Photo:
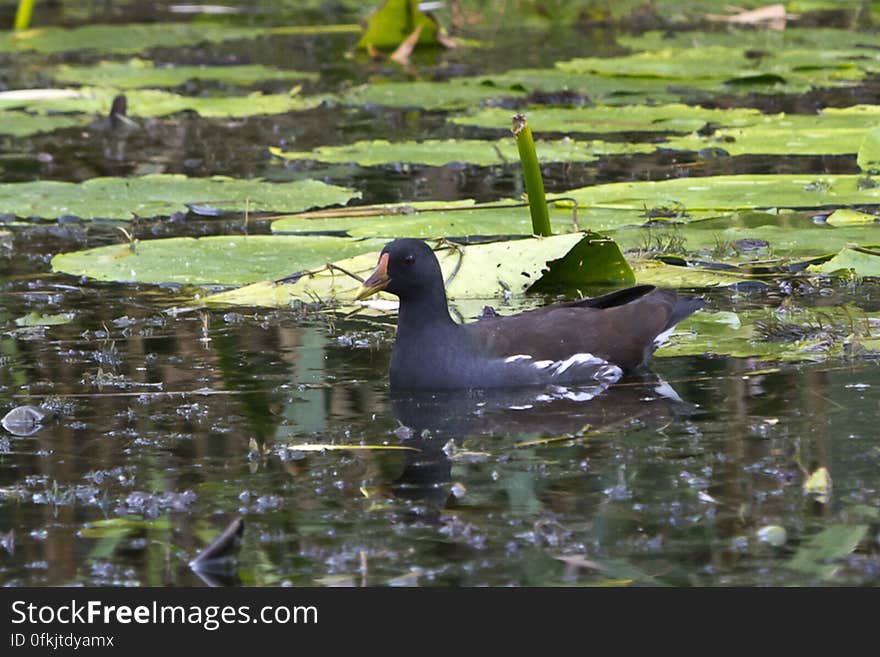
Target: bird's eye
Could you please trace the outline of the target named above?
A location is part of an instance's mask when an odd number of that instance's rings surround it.
[[[415,260],[415,256],[411,254],[406,254],[408,255],[403,256],[402,261],[404,264],[409,265],[413,264]]]

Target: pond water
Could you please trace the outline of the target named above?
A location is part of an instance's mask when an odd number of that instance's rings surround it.
[[[0,410],[31,404],[52,412],[30,436],[0,431],[0,583],[7,585],[454,585],[880,585],[880,444],[877,437],[880,377],[876,356],[853,354],[816,361],[764,364],[753,358],[695,356],[654,358],[653,376],[569,395],[538,391],[392,396],[386,379],[395,318],[380,321],[325,313],[309,304],[278,310],[242,308],[173,312],[193,305],[193,287],[102,283],[52,272],[48,261],[55,253],[120,242],[118,223],[65,218],[12,227],[0,245]],[[510,198],[522,192],[518,166],[331,166],[271,160],[266,146],[309,148],[367,139],[424,139],[491,134],[446,123],[442,111],[323,107],[289,114],[221,120],[180,113],[110,147],[100,131],[70,128],[31,137],[0,137],[0,183],[54,179],[77,182],[96,176],[162,172],[291,180],[314,177],[360,190],[360,202]],[[607,156],[594,163],[546,166],[545,183],[552,193],[595,183],[737,173],[859,173],[854,156],[746,156],[706,160],[693,153],[662,152],[648,155]],[[614,32],[580,27],[482,33],[483,48],[415,55],[414,64],[429,78],[548,66],[558,59],[619,52]],[[284,66],[320,73],[308,91],[327,94],[371,76],[400,75],[386,64],[347,59],[351,35],[289,36],[160,50],[161,58],[178,62],[235,61]],[[779,281],[763,288],[695,290],[713,311],[773,308],[789,302],[816,309],[850,302],[870,313],[880,311],[880,287],[876,282],[829,279],[808,286]],[[125,223],[135,239],[269,231],[265,220],[186,215]],[[849,89],[736,101],[768,110],[878,102],[876,78],[870,77]],[[246,522],[237,567],[221,575],[195,574],[186,564],[238,515]],[[92,59],[76,54],[44,57],[0,55],[0,79],[11,88],[30,85],[44,65]],[[403,446],[397,450],[296,450],[302,443]],[[15,320],[33,313],[73,318],[58,326],[17,326]],[[819,496],[805,491],[805,482],[822,467],[834,483]],[[522,49],[524,38],[543,47]]]

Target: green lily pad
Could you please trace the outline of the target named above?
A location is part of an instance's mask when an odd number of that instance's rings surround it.
[[[548,263],[565,255],[584,239],[591,241],[590,237],[576,233],[550,237],[441,248],[437,253],[446,282],[447,294],[450,299],[494,299],[523,294],[548,270]],[[361,281],[340,273],[341,269],[365,280],[374,269],[380,255],[376,252],[338,261],[337,268],[323,268],[302,277],[294,283],[276,284],[265,282],[209,296],[204,301],[209,304],[284,307],[295,301],[318,301],[350,308]],[[613,270],[624,271],[609,259],[604,263],[611,268],[604,273],[595,268],[590,274],[598,279],[613,278]],[[392,298],[380,292],[380,297]],[[363,305],[373,305],[370,300]]]
[[[878,224],[878,217],[874,215],[844,208],[836,210],[826,219],[826,224],[836,227],[861,226],[868,226]]]
[[[191,80],[215,80],[234,85],[249,85],[268,80],[313,80],[317,78],[317,74],[275,68],[258,65],[212,66],[158,66],[152,61],[136,58],[125,61],[103,61],[93,66],[82,66],[60,65],[50,72],[51,77],[58,82],[98,87],[111,87],[115,89],[132,89],[150,87],[175,87]]]
[[[160,117],[187,110],[194,111],[205,117],[239,117],[266,114],[277,114],[314,108],[323,100],[315,96],[304,97],[294,94],[269,94],[255,93],[239,96],[193,97],[155,89],[134,89],[126,93],[130,115],[144,117]],[[35,112],[66,112],[73,113],[106,114],[111,106],[113,99],[118,93],[118,89],[85,87],[71,90],[45,90],[56,93],[39,95],[34,93],[31,100],[22,99],[20,94],[13,95],[6,92],[0,92],[0,109],[23,108]]]
[[[534,132],[597,133],[642,131],[647,132],[677,132],[686,133],[699,129],[709,122],[718,123],[729,126],[748,125],[760,122],[763,115],[755,109],[708,109],[680,104],[668,104],[659,106],[645,105],[610,106],[606,105],[570,108],[542,107],[528,108],[524,111]],[[450,119],[457,124],[494,128],[509,128],[511,111],[500,108],[485,108],[475,113]]]
[[[0,134],[21,137],[45,132],[49,132],[59,129],[83,125],[88,121],[87,117],[32,114],[19,111],[0,111]]]
[[[809,213],[785,211],[779,213],[744,211],[683,223],[671,222],[665,226],[656,222],[649,227],[626,227],[608,232],[624,249],[663,255],[675,254],[718,263],[743,264],[758,262],[780,269],[788,264],[821,257],[829,257],[850,243],[866,243],[876,237],[877,229],[873,223],[815,223]],[[837,210],[834,214],[845,211]]]
[[[873,174],[880,173],[880,128],[876,128],[865,134],[858,150],[857,161],[858,166],[867,174]]]
[[[818,208],[830,206],[877,203],[880,198],[880,188],[859,189],[859,175],[828,175],[788,174],[784,175],[746,175],[675,179],[659,181],[614,183],[576,189],[560,194],[575,198],[587,216],[592,208],[623,210],[641,210],[660,207],[678,207],[685,213],[713,212],[719,214],[740,210],[767,208]]]
[[[15,322],[16,326],[23,327],[52,326],[62,325],[70,323],[75,317],[73,313],[64,313],[47,315],[34,311],[27,315],[16,319]]]
[[[459,237],[478,235],[532,235],[532,224],[528,207],[512,205],[479,209],[470,207],[474,201],[461,201],[453,203],[420,202],[372,207],[374,214],[363,216],[364,207],[344,208],[342,212],[351,213],[345,216],[307,218],[300,216],[287,217],[273,222],[271,231],[279,233],[314,232],[343,232],[353,237],[416,237],[420,238]],[[573,224],[573,214],[570,209],[550,207],[551,224],[555,232],[570,232],[577,229]]]
[[[821,580],[831,579],[835,574],[839,566],[832,562],[842,560],[854,551],[867,534],[868,530],[868,525],[845,525],[839,524],[828,526],[818,533],[810,537],[801,544],[793,556],[785,563],[786,567],[796,570],[811,577]]]
[[[851,272],[862,277],[880,277],[880,244],[869,248],[853,247],[844,248],[836,255],[822,264],[810,266],[806,269],[810,272],[831,274],[838,272]]]
[[[330,163],[344,163],[353,162],[363,166],[370,166],[402,162],[432,166],[443,166],[450,163],[461,162],[481,166],[489,166],[519,162],[515,141],[511,138],[496,141],[472,140],[437,140],[390,142],[384,140],[362,141],[342,146],[320,146],[309,151],[284,152],[276,148],[269,149],[272,154],[288,160],[313,160]],[[544,162],[590,162],[603,155],[638,152],[652,152],[653,146],[607,142],[580,142],[572,140],[540,141],[536,143],[539,159]],[[511,113],[507,111],[507,120],[510,124]]]
[[[815,87],[850,85],[860,80],[868,73],[880,68],[880,62],[854,48],[818,51],[812,48],[799,48],[789,47],[766,51],[764,56],[754,58],[755,49],[737,45],[702,45],[698,47],[684,47],[668,46],[620,57],[604,58],[582,58],[557,63],[557,68],[574,73],[588,73],[619,77],[656,78],[679,82],[686,86],[717,89],[760,90],[790,93],[802,92]]]
[[[817,309],[804,309],[792,311],[781,316],[772,311],[762,310],[699,312],[680,323],[668,341],[657,352],[657,357],[702,355],[756,358],[770,362],[822,361],[830,358],[843,356],[849,343],[853,342],[853,332],[865,331],[866,318],[876,319],[880,314],[868,313],[856,307],[843,306]]]
[[[843,109],[829,108],[816,115],[794,115],[788,114],[762,115],[747,125],[732,127],[723,117],[717,122],[721,126],[708,136],[701,136],[697,134],[670,138],[661,146],[681,150],[699,150],[709,148],[719,148],[732,156],[747,154],[786,155],[834,155],[853,154],[864,150],[866,137],[880,120],[880,107],[862,105]]]
[[[8,213],[23,217],[55,218],[65,214],[87,218],[105,218],[130,219],[134,216],[152,217],[187,211],[187,204],[207,205],[225,211],[243,211],[246,207],[253,212],[286,212],[346,202],[359,196],[358,192],[313,180],[307,180],[284,183],[270,183],[258,179],[242,180],[223,177],[189,178],[183,175],[155,174],[134,178],[94,178],[79,184],[51,181],[0,184],[0,213]]]
[[[420,11],[418,0],[386,0],[386,2],[373,13],[369,17],[366,29],[357,44],[357,48],[366,48],[370,46],[381,49],[385,48],[392,49],[398,47],[416,28],[421,28],[418,40],[419,45],[435,45],[438,29],[437,21],[431,16]]]
[[[749,273],[737,270],[714,269],[705,267],[669,264],[655,259],[634,259],[632,265],[636,280],[640,284],[648,284],[666,288],[681,288],[694,289],[720,287],[725,287],[740,284],[754,279]]]
[[[333,260],[379,249],[387,240],[355,240],[324,236],[299,237],[256,235],[251,236],[231,235],[196,238],[184,237],[142,241],[135,244],[117,244],[53,256],[51,265],[54,271],[106,281],[158,283],[242,285],[259,281],[279,279],[299,271],[317,268]]]
[[[14,32],[0,32],[0,52],[15,52],[36,51],[47,53],[87,50],[108,53],[137,53],[150,48],[190,46],[201,43],[215,43],[234,40],[251,39],[270,34],[317,34],[358,32],[361,28],[356,25],[292,26],[277,28],[245,27],[193,21],[186,23],[131,23],[119,25],[96,24],[73,28],[46,27]]]
[[[420,82],[374,83],[354,88],[341,96],[341,102],[350,105],[377,105],[391,107],[415,107],[423,109],[455,109],[479,104],[489,99],[522,97],[525,93],[519,89],[500,89],[496,87],[484,85],[473,79],[455,79],[444,82]]]

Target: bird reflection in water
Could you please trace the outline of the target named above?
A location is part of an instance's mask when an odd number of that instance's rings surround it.
[[[393,415],[401,425],[402,444],[419,450],[406,453],[404,469],[391,486],[395,495],[418,504],[417,513],[421,521],[437,521],[450,496],[452,464],[456,444],[461,445],[466,438],[473,436],[522,439],[565,436],[575,437],[587,428],[593,433],[631,423],[642,427],[661,426],[696,413],[696,407],[682,400],[670,385],[651,372],[627,378],[615,384],[596,384],[591,386],[476,390],[430,392],[416,391],[393,393],[391,398]],[[509,449],[516,448],[511,441]]]

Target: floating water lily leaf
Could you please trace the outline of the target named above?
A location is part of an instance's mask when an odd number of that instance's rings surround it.
[[[135,178],[94,178],[78,184],[50,181],[0,184],[0,212],[26,217],[54,218],[63,215],[73,215],[85,218],[97,217],[131,219],[133,215],[144,217],[163,216],[187,211],[187,204],[203,204],[228,211],[243,211],[246,206],[253,212],[275,212],[294,211],[346,202],[359,195],[354,191],[313,180],[307,180],[284,183],[271,183],[256,179],[245,180],[222,177],[190,178],[183,175],[154,174]]]
[[[478,209],[469,207],[474,201],[460,201],[453,203],[421,202],[381,206],[372,206],[374,213],[364,216],[365,207],[343,208],[339,215],[350,211],[351,215],[307,218],[302,216],[293,216],[277,220],[272,225],[273,232],[288,233],[321,231],[328,232],[344,232],[353,237],[417,237],[421,238],[444,237],[462,237],[474,235],[532,235],[532,225],[528,207],[514,206]],[[573,225],[573,212],[566,208],[551,208],[550,216],[554,232],[569,232],[576,229]]]
[[[576,233],[543,238],[537,238],[442,248],[437,252],[447,285],[447,293],[450,299],[485,298],[503,298],[511,294],[522,294],[540,279],[550,261],[559,259],[585,238],[582,234]],[[207,297],[205,301],[210,304],[231,305],[286,306],[295,300],[343,304],[351,306],[360,281],[341,272],[348,272],[364,279],[375,269],[379,253],[371,253],[336,262],[335,268],[326,268],[303,277],[291,284],[261,283]],[[613,279],[613,274],[594,271],[593,275],[600,279]],[[619,264],[605,262],[607,266],[620,270]]]
[[[58,129],[82,125],[86,123],[88,118],[80,116],[48,115],[38,115],[17,111],[0,111],[0,134],[20,137],[45,132],[50,132]]]
[[[840,566],[832,562],[843,559],[853,552],[866,535],[868,531],[868,525],[845,525],[839,524],[826,526],[821,532],[810,537],[800,545],[790,560],[786,563],[786,567],[799,571],[807,576],[821,580],[827,580],[833,577]]]
[[[671,221],[665,226],[656,221],[649,227],[627,227],[608,232],[624,249],[655,255],[682,255],[694,260],[740,265],[751,268],[782,271],[794,264],[796,270],[802,269],[804,261],[819,258],[829,258],[837,251],[852,243],[865,243],[876,237],[877,229],[873,223],[816,223],[809,212],[766,212],[745,211],[683,223]],[[838,210],[834,214],[845,212],[862,215],[851,211]]]
[[[195,21],[186,23],[135,23],[107,25],[103,24],[91,25],[68,29],[51,27],[12,32],[0,32],[0,52],[22,52],[31,50],[49,53],[83,50],[89,50],[108,53],[136,53],[150,48],[188,46],[206,42],[215,43],[233,40],[249,39],[272,34],[317,34],[358,32],[361,28],[356,25],[292,26],[274,28],[243,27]]]
[[[266,114],[276,114],[315,108],[323,100],[317,96],[304,97],[294,94],[270,94],[254,93],[242,96],[227,96],[205,97],[185,96],[156,89],[136,89],[126,92],[130,116],[151,117],[160,117],[183,111],[194,111],[205,117],[239,117]],[[118,90],[111,88],[89,87],[72,90],[45,90],[50,91],[63,91],[68,93],[37,95],[33,92],[42,90],[30,90],[30,99],[0,92],[0,108],[23,108],[35,112],[61,112],[99,114],[107,113]]]
[[[559,194],[572,197],[582,206],[593,206],[608,209],[642,210],[661,207],[679,208],[679,219],[692,212],[714,212],[718,214],[738,210],[769,208],[817,208],[830,206],[877,203],[880,198],[880,188],[859,189],[859,175],[828,175],[790,174],[786,175],[750,175],[683,178],[659,181],[614,183],[581,188]]]
[[[618,245],[611,239],[595,233],[587,232],[583,239],[579,242],[563,256],[547,263],[549,270],[530,288],[531,292],[545,292],[586,288],[592,285],[633,285],[636,279],[632,269],[622,254]]]
[[[862,152],[867,136],[880,120],[880,107],[862,105],[843,109],[829,108],[816,115],[796,115],[788,114],[762,115],[755,121],[740,127],[732,127],[722,118],[717,122],[719,127],[706,137],[696,134],[670,138],[661,147],[682,150],[720,149],[732,156],[745,154],[808,155],[812,154],[837,155]]]
[[[9,411],[0,421],[0,425],[11,434],[24,437],[32,435],[38,431],[41,427],[42,422],[47,418],[48,413],[40,408],[28,405],[16,407]]]
[[[878,216],[849,209],[838,209],[828,216],[826,223],[835,227],[862,226],[873,225],[878,223]]]
[[[505,90],[513,89],[528,92],[541,92],[553,94],[566,94],[571,104],[579,104],[585,98],[597,104],[609,105],[634,104],[638,102],[652,103],[667,102],[680,99],[683,94],[671,89],[668,81],[654,78],[617,78],[581,72],[576,73],[555,68],[543,69],[517,69],[499,73],[487,74],[471,78],[460,78],[462,82],[467,81],[497,88],[496,92],[500,97],[506,94]],[[558,99],[565,103],[565,97]]]
[[[852,272],[859,276],[880,277],[880,244],[869,248],[855,247],[843,248],[837,255],[823,263],[816,265],[811,265],[806,269],[810,272],[823,273],[832,273],[846,271]]]
[[[232,235],[197,238],[184,237],[142,241],[134,247],[128,244],[110,245],[87,250],[56,255],[52,260],[53,271],[108,281],[128,281],[146,283],[166,283],[242,285],[259,281],[279,279],[299,271],[314,269],[336,259],[379,250],[386,240],[356,240],[324,236],[299,237],[256,235],[249,236]]]
[[[648,284],[668,288],[701,288],[722,287],[742,284],[752,280],[748,273],[737,270],[712,269],[704,267],[671,265],[659,260],[647,259],[631,261],[636,280],[640,284]]]
[[[761,122],[763,114],[754,109],[710,109],[679,104],[663,105],[593,106],[569,108],[545,107],[527,108],[526,113],[534,132],[539,134],[547,132],[585,133],[630,132],[636,131],[653,132],[676,132],[687,133],[698,129],[710,122],[728,126],[750,125]],[[475,113],[451,119],[455,123],[482,127],[509,128],[511,111],[500,108],[485,108]]]
[[[513,138],[495,141],[475,140],[437,140],[390,142],[383,140],[363,141],[341,146],[320,146],[309,151],[285,152],[273,147],[269,149],[272,154],[288,160],[313,160],[330,163],[346,163],[353,162],[363,166],[404,163],[440,166],[460,162],[481,166],[489,166],[519,162],[517,149]],[[568,139],[556,141],[540,141],[535,145],[541,162],[590,162],[602,155],[653,151],[654,147],[649,145],[606,142],[580,142]],[[506,110],[507,122],[510,123],[510,112]]]
[[[867,174],[873,174],[880,173],[880,128],[876,128],[865,134],[858,150],[857,161],[858,166]]]
[[[341,102],[351,105],[376,105],[392,107],[417,107],[423,109],[454,109],[478,104],[489,99],[516,97],[525,95],[521,89],[501,89],[484,85],[473,79],[456,79],[446,82],[411,82],[367,84],[353,89],[342,95]]]
[[[857,307],[847,306],[816,309],[803,309],[780,316],[768,310],[749,310],[737,312],[698,312],[680,323],[668,341],[656,352],[657,356],[681,356],[710,355],[740,357],[752,357],[771,362],[820,361],[843,355],[854,334],[859,335],[871,330],[870,323],[878,318],[878,313],[869,313]]]
[[[316,79],[318,74],[276,68],[259,65],[199,66],[156,66],[152,61],[136,58],[125,61],[103,61],[93,66],[80,66],[62,65],[57,67],[50,72],[51,77],[58,82],[99,87],[111,87],[115,89],[130,89],[150,87],[174,87],[191,80],[215,80],[234,85],[249,85],[268,80]]]
[[[35,310],[30,313],[15,320],[15,324],[20,327],[53,326],[67,324],[71,322],[75,316],[73,313],[63,313],[48,315],[41,314]]]
[[[618,77],[622,76],[660,78],[693,86],[711,87],[717,89],[767,89],[777,92],[801,92],[814,87],[851,84],[880,67],[880,62],[853,48],[818,52],[814,49],[784,48],[767,53],[762,57],[750,57],[745,46],[703,45],[699,47],[664,47],[621,57],[605,58],[582,58],[557,63],[557,68],[574,73],[584,72]]]
[[[387,0],[383,5],[370,15],[366,29],[358,42],[357,47],[362,49],[370,47],[382,49],[387,48],[392,49],[397,47],[411,34],[419,28],[418,45],[436,44],[438,25],[434,18],[420,10],[418,0]]]

